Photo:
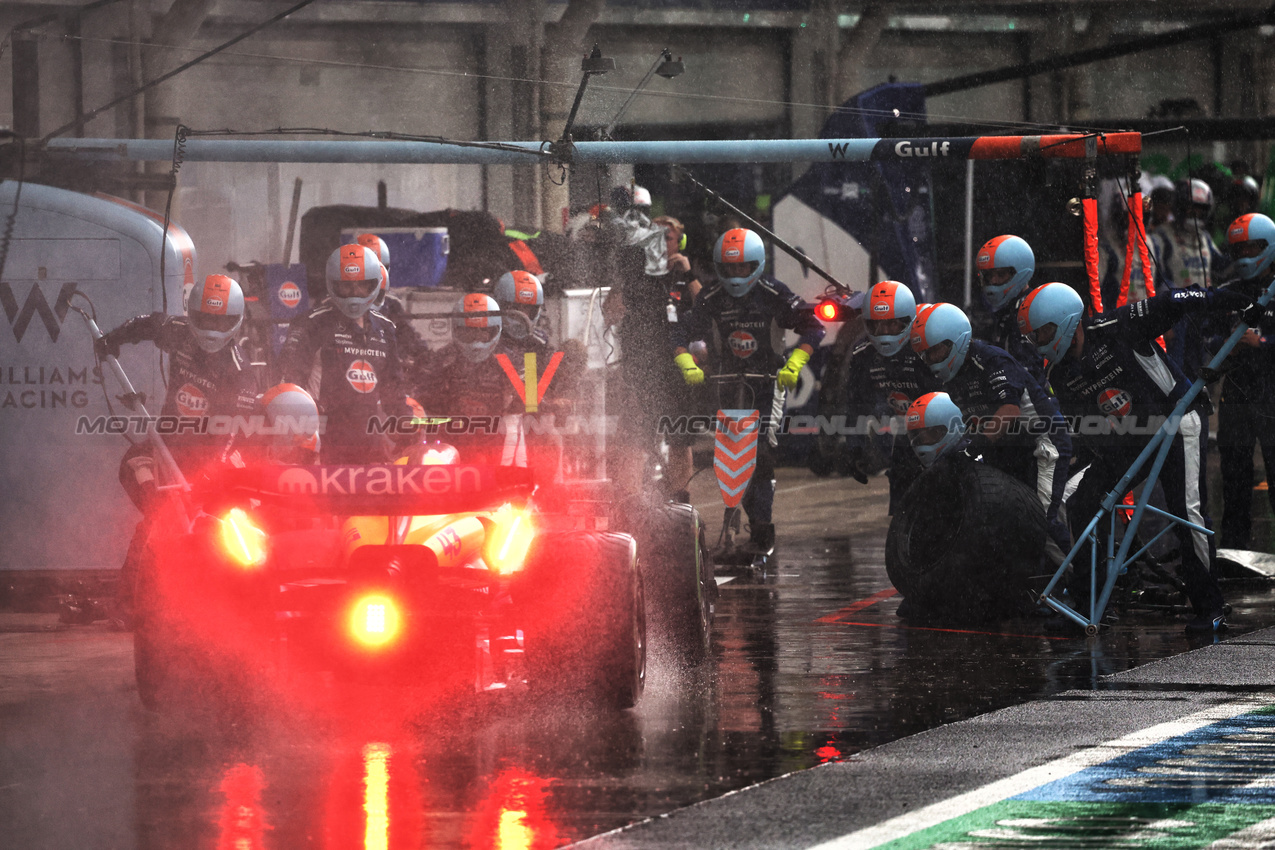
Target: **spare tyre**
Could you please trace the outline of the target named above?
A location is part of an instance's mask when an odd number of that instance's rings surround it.
[[[962,621],[977,621],[1020,614],[1034,605],[1035,596],[1040,590],[1040,560],[1046,544],[1047,528],[1044,511],[1033,488],[995,468],[960,455],[943,459],[920,476],[904,496],[890,526],[886,543],[886,566],[889,579],[906,599],[928,611]]]

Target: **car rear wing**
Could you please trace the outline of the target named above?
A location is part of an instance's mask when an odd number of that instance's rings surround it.
[[[484,510],[509,502],[525,502],[535,490],[533,475],[528,468],[477,464],[431,465],[374,464],[370,465],[261,466],[226,470],[208,485],[210,494],[255,498],[266,504],[301,513],[329,513],[339,515],[433,515]]]

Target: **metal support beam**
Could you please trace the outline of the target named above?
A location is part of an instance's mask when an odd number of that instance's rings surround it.
[[[686,164],[720,162],[765,162],[910,161],[920,165],[969,159],[1074,158],[1084,156],[1085,140],[1095,137],[1073,134],[1050,136],[1004,136],[902,139],[861,139],[731,140],[630,142],[580,142],[573,146],[573,163]],[[534,162],[547,156],[544,146],[539,142],[445,143],[415,141],[237,140],[189,138],[183,161],[444,164],[478,163],[511,164]],[[84,160],[113,161],[130,160],[171,161],[173,147],[172,140],[124,139],[50,139],[42,150],[54,158],[66,156]],[[1095,138],[1099,155],[1135,154],[1141,151],[1141,136],[1136,133],[1112,133]]]
[[[923,89],[925,96],[930,97],[976,88],[1141,52],[1173,46],[1238,30],[1251,29],[1267,24],[1275,23],[1275,5],[1261,13],[1239,17],[1230,17],[1157,35],[1117,43],[987,71],[970,74],[926,84]]]

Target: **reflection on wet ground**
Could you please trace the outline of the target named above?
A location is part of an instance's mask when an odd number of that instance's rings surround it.
[[[383,692],[353,693],[350,712],[321,716],[257,709],[252,715],[162,718],[144,713],[123,681],[128,674],[128,638],[83,626],[55,635],[6,635],[6,655],[16,657],[45,641],[64,641],[40,651],[67,654],[64,684],[0,698],[0,823],[0,847],[96,846],[256,848],[553,847],[942,724],[1068,689],[1104,687],[1099,677],[1193,648],[1178,620],[1159,612],[1132,612],[1094,640],[1036,619],[970,628],[909,625],[895,615],[898,604],[883,569],[882,482],[868,486],[787,476],[777,503],[783,550],[770,574],[736,576],[721,585],[712,661],[697,670],[678,669],[656,650],[640,709],[614,717],[538,705],[513,695],[474,706],[433,709],[408,721],[382,711]],[[1235,635],[1272,623],[1271,587],[1230,588]],[[81,676],[114,677],[112,686],[75,687]]]

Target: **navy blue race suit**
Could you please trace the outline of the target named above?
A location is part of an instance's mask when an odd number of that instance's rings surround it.
[[[1268,305],[1258,325],[1259,345],[1254,347],[1241,343],[1235,347],[1223,366],[1225,374],[1222,385],[1217,440],[1221,463],[1223,502],[1220,545],[1226,548],[1251,549],[1251,518],[1255,444],[1260,445],[1268,480],[1275,469],[1275,308]],[[1256,299],[1271,281],[1268,276],[1260,280],[1238,281],[1225,285],[1225,289],[1239,292]],[[1275,488],[1268,488],[1268,496],[1275,511]],[[1220,335],[1213,340],[1213,348],[1220,347],[1226,336]],[[1228,323],[1218,331],[1230,331]]]
[[[670,326],[670,340],[675,348],[687,348],[693,340],[707,340],[715,325],[721,345],[721,360],[717,373],[722,375],[748,373],[767,374],[776,372],[784,362],[771,343],[771,324],[799,333],[799,343],[818,348],[826,329],[796,294],[780,282],[762,276],[747,294],[740,298],[732,297],[718,281],[701,290],[690,313]],[[742,505],[752,525],[771,523],[774,489],[774,450],[777,445],[777,429],[782,417],[784,394],[771,378],[723,384],[719,387],[719,406],[723,409],[758,409],[766,426],[758,441],[757,464]]]
[[[321,458],[324,463],[372,463],[389,461],[389,445],[385,434],[378,432],[376,424],[391,416],[398,420],[409,415],[394,326],[384,315],[372,309],[364,315],[362,327],[330,305],[323,305],[291,324],[280,358],[284,380],[307,388],[318,404],[320,414],[326,417],[326,430],[321,436]]]
[[[1009,352],[981,340],[973,340],[961,369],[943,386],[964,415],[970,439],[968,451],[972,455],[981,454],[987,463],[1035,488],[1046,514],[1051,537],[1064,553],[1071,547],[1070,535],[1059,519],[1072,453],[1071,440],[1057,402],[1042,385]],[[1020,414],[1015,426],[992,441],[978,427],[1006,405],[1018,406]]]
[[[890,485],[890,513],[893,514],[902,497],[922,470],[920,462],[912,448],[905,432],[904,417],[910,404],[921,396],[941,389],[941,385],[926,364],[906,345],[892,356],[884,356],[868,341],[856,347],[847,363],[847,423],[854,431],[846,441],[853,465],[864,452],[871,437],[872,419],[884,424],[888,420],[893,420],[890,433],[882,435],[890,442],[890,464],[888,474]]]
[[[1082,324],[1083,342],[1079,357],[1075,347],[1052,368],[1049,379],[1066,417],[1082,417],[1073,431],[1078,457],[1091,464],[1067,506],[1073,535],[1079,534],[1096,513],[1103,498],[1114,487],[1140,453],[1163,418],[1168,416],[1191,384],[1155,340],[1187,314],[1223,305],[1215,292],[1185,289],[1165,291],[1153,298],[1132,303]],[[1209,403],[1201,393],[1182,420],[1159,478],[1171,513],[1204,526],[1199,487],[1202,452],[1200,410]],[[1207,536],[1174,523],[1182,556],[1181,574],[1196,614],[1220,613],[1223,603],[1221,592],[1210,570],[1211,557]],[[1111,433],[1090,433],[1105,419],[1119,426]],[[1143,480],[1152,465],[1146,462],[1132,483]],[[1080,558],[1077,563],[1088,565],[1088,558]],[[1129,434],[1127,425],[1139,426]],[[1107,527],[1099,523],[1100,534]]]
[[[1047,386],[1045,374],[1044,361],[1033,345],[1019,332],[1017,324],[1017,314],[1019,308],[1032,289],[1028,289],[1020,296],[999,311],[992,314],[992,323],[988,329],[986,341],[1007,352],[1042,386]]]
[[[212,417],[247,417],[255,413],[259,382],[238,344],[233,341],[215,352],[207,352],[198,345],[187,318],[156,313],[133,318],[104,336],[98,343],[110,351],[120,345],[151,341],[170,357],[167,375],[167,393],[159,415],[208,423]],[[142,558],[149,532],[156,483],[168,483],[158,477],[150,443],[136,443],[127,450],[120,464],[119,481],[134,504],[144,515],[138,522],[122,567],[117,598],[121,618],[128,620],[132,615],[137,567]],[[223,460],[240,434],[237,428],[215,429],[218,433],[199,433],[179,426],[176,433],[163,435],[163,440],[187,479]]]
[[[257,374],[252,371],[241,348],[234,341],[215,352],[207,352],[198,345],[187,318],[155,313],[133,318],[104,336],[112,347],[150,341],[169,356],[166,396],[159,415],[167,417],[194,417],[206,422],[210,417],[247,417],[256,412],[256,400],[260,389]],[[164,441],[183,472],[188,476],[221,459],[237,436],[236,429],[213,429],[222,433],[198,433],[192,429],[178,428],[176,433],[164,435]],[[136,478],[121,466],[121,481],[137,504]],[[138,456],[149,456],[149,444],[139,444],[126,455],[125,465]]]

